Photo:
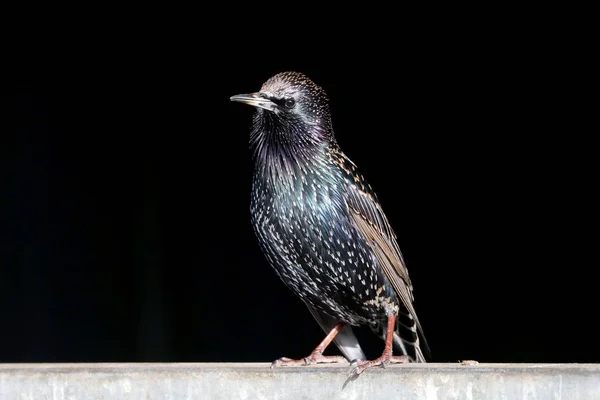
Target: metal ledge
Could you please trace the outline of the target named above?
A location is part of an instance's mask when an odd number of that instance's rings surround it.
[[[269,368],[269,364],[205,363],[83,364],[0,364],[0,400],[25,399],[69,400],[74,399],[217,399],[400,399],[500,399],[504,400],[521,399],[600,399],[600,364],[485,364],[473,365],[451,364],[412,364],[368,369],[356,379],[348,379],[349,365],[333,365]]]

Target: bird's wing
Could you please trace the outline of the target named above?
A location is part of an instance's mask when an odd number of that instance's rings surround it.
[[[346,202],[350,216],[358,230],[364,237],[376,256],[400,300],[408,312],[408,318],[414,320],[422,336],[425,350],[429,353],[428,347],[424,337],[422,328],[413,306],[413,288],[395,235],[373,191],[358,173],[355,165],[344,155],[342,160],[337,160],[338,164],[343,163],[342,169],[346,171],[349,184],[347,190]]]
[[[366,358],[356,337],[354,334],[351,325],[346,324],[338,333],[334,339],[334,342],[344,356],[349,362],[353,362],[355,360],[365,360]],[[339,321],[316,309],[307,303],[305,303],[313,316],[327,335]]]

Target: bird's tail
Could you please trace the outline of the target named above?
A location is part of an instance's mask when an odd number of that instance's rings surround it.
[[[411,362],[426,363],[426,354],[427,358],[431,358],[430,350],[422,332],[418,332],[417,323],[407,311],[401,309],[398,314],[396,325],[396,330],[393,338],[394,350],[398,351],[407,356]]]

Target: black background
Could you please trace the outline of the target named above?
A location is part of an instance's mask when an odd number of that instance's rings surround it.
[[[253,109],[228,101],[231,95],[256,91],[270,75],[287,70],[302,71],[329,93],[337,141],[374,187],[397,234],[415,287],[416,307],[436,362],[476,359],[482,362],[599,362],[595,271],[599,262],[592,252],[597,243],[590,196],[594,189],[591,147],[565,94],[571,82],[563,68],[564,58],[554,55],[555,38],[534,32],[512,36],[506,27],[499,30],[416,24],[387,31],[365,29],[352,35],[341,31],[309,37],[272,20],[204,26],[206,21],[176,20],[150,22],[115,33],[111,26],[97,25],[98,30],[78,39],[78,30],[68,31],[69,42],[60,48],[44,45],[20,51],[25,56],[10,75],[3,96],[2,196],[0,200],[0,362],[117,361],[269,361],[282,356],[305,357],[324,336],[302,303],[282,285],[261,254],[249,225],[249,200],[252,165],[248,139]],[[370,357],[377,356],[383,344],[366,332],[358,332]],[[311,30],[322,29],[319,19],[311,22]]]

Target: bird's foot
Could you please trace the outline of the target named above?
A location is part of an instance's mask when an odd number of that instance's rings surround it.
[[[325,363],[333,363],[344,362],[345,358],[341,356],[325,356],[321,354],[312,354],[307,357],[297,360],[284,357],[276,360],[271,364],[271,368],[282,366],[301,366],[318,364]]]
[[[352,376],[357,376],[365,370],[370,367],[376,366],[380,366],[384,368],[391,364],[399,364],[408,363],[409,361],[408,357],[404,355],[398,356],[392,356],[390,352],[390,354],[385,354],[378,358],[374,360],[370,360],[356,361],[356,366],[352,370],[350,374]]]

